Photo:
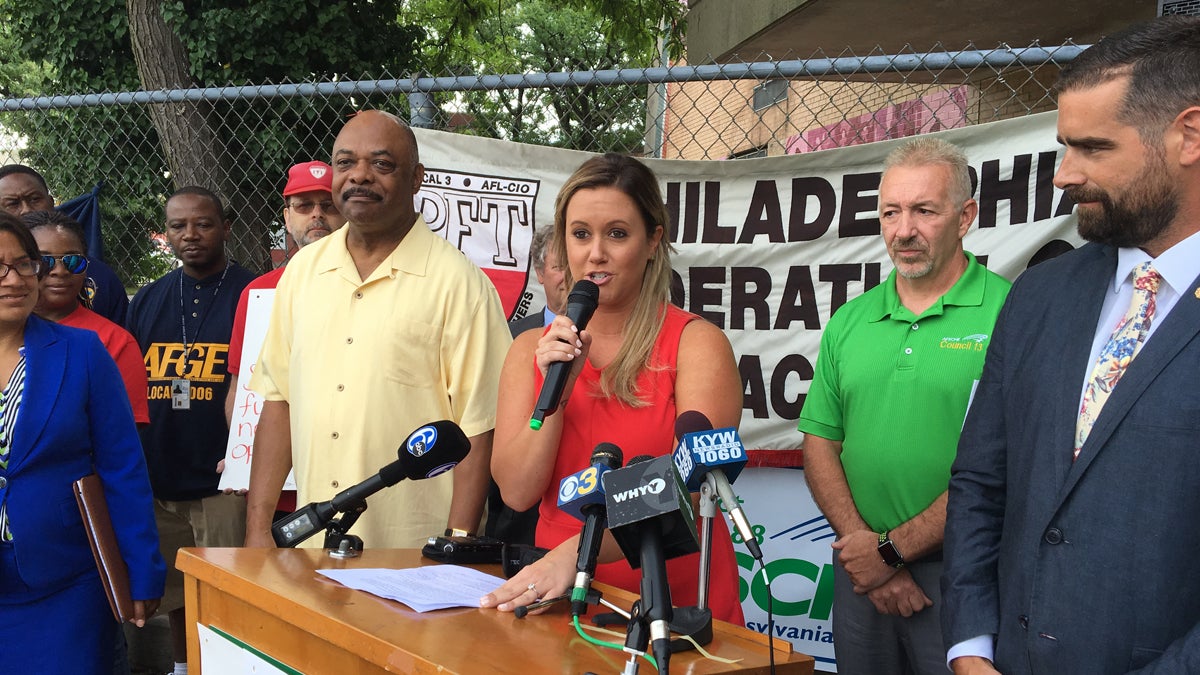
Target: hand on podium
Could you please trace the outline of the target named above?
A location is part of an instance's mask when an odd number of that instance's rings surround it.
[[[574,581],[578,535],[564,541],[539,560],[527,566],[499,587],[480,599],[480,607],[493,608],[505,612],[513,612],[516,608],[529,605],[543,598],[553,598],[569,593]],[[529,613],[536,614],[546,611],[542,608]]]

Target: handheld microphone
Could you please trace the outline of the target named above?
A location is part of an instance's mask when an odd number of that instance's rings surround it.
[[[633,568],[641,568],[641,611],[649,624],[650,642],[661,673],[666,671],[670,655],[670,622],[674,616],[666,574],[666,559],[699,551],[691,500],[670,455],[648,460],[639,455],[624,469],[609,472],[603,477],[610,530]]]
[[[580,537],[577,559],[577,572],[571,596],[572,611],[575,616],[586,613],[586,597],[596,570],[597,560],[607,522],[605,501],[601,480],[604,474],[621,466],[623,454],[619,447],[610,443],[600,443],[593,451],[588,468],[564,478],[560,484],[558,505],[561,510],[584,522]]]
[[[681,440],[673,456],[674,462],[689,490],[693,492],[698,491],[705,480],[711,479],[718,495],[724,504],[732,522],[754,558],[762,562],[762,552],[738,499],[731,487],[731,483],[736,479],[747,462],[747,455],[735,427],[713,429],[711,421],[702,413],[695,411],[687,411],[679,415],[676,422],[676,435]]]
[[[554,362],[549,366],[530,421],[530,429],[539,430],[543,424],[545,416],[552,413],[556,409],[563,394],[573,361]],[[585,279],[575,283],[568,297],[568,302],[565,313],[580,331],[584,330],[598,304],[599,296],[599,287],[594,283]]]
[[[296,512],[282,518],[272,525],[272,535],[278,547],[293,547],[320,531],[326,529],[337,514],[349,511],[365,509],[366,498],[405,479],[419,480],[433,477],[450,470],[466,457],[470,449],[470,443],[462,430],[453,421],[444,420],[421,426],[411,433],[397,451],[398,459],[382,468],[377,474],[339,493],[328,501],[309,504]]]

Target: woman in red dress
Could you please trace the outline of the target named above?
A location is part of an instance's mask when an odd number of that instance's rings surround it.
[[[730,343],[719,328],[669,304],[671,272],[667,214],[654,173],[635,159],[611,153],[588,160],[569,178],[557,197],[552,248],[568,264],[567,285],[586,278],[599,286],[599,304],[583,332],[562,314],[540,336],[534,330],[518,336],[509,351],[502,372],[491,470],[507,505],[520,511],[540,503],[536,542],[552,552],[482,599],[482,605],[506,611],[567,592],[573,587],[581,522],[557,509],[557,492],[561,479],[587,467],[593,448],[600,442],[616,443],[627,460],[638,455],[660,456],[673,451],[675,418],[681,411],[701,411],[716,427],[737,426],[742,410],[741,382]],[[715,618],[742,624],[736,561],[725,523],[716,519],[709,600]],[[564,361],[573,363],[559,409],[547,416],[540,431],[530,430],[529,418],[549,364]],[[632,570],[609,533],[605,533],[596,580],[637,592],[640,572]],[[668,560],[667,572],[674,606],[696,605],[698,554]]]

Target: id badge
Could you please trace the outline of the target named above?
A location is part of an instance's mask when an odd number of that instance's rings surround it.
[[[172,408],[175,410],[190,410],[190,380],[182,379],[174,379],[171,384],[172,400]]]

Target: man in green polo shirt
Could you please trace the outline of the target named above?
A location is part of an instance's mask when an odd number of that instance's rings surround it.
[[[816,371],[800,417],[799,430],[805,433],[805,475],[813,497],[838,535],[834,548],[835,585],[833,631],[838,672],[880,675],[947,672],[938,614],[941,553],[950,468],[973,387],[980,376],[993,325],[1011,284],[985,269],[961,244],[977,213],[965,155],[953,145],[937,139],[919,137],[889,154],[879,189],[881,232],[895,268],[886,282],[841,307],[830,320],[823,335]]]

